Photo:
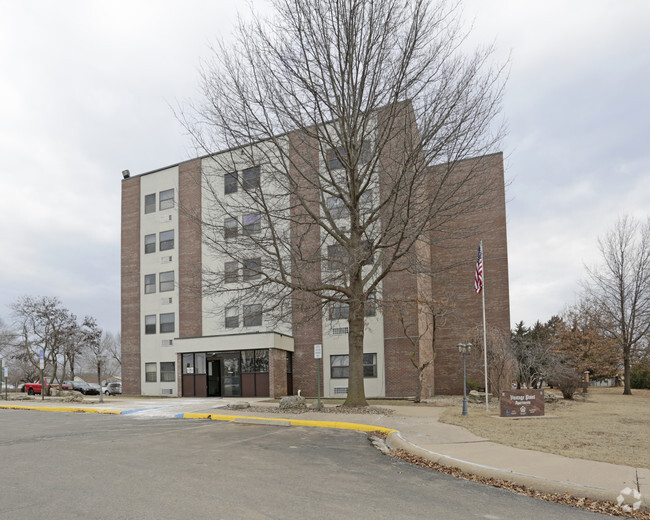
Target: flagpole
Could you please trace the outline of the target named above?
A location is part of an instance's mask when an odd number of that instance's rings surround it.
[[[485,396],[486,412],[489,412],[488,395],[488,376],[487,353],[487,340],[486,325],[485,302],[485,265],[484,252],[481,239],[480,244],[483,266],[483,276],[482,293],[483,327],[483,339],[484,343],[483,347],[484,353],[484,361],[485,383]]]

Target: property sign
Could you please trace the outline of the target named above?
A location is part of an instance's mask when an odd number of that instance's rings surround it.
[[[322,357],[322,344],[314,344],[314,358],[317,359],[321,359]]]
[[[500,417],[523,417],[544,416],[544,390],[528,390],[510,390],[502,391],[500,397]]]

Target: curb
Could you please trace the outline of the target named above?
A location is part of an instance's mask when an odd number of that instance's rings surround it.
[[[124,412],[121,410],[105,409],[70,407],[39,406],[14,405],[0,405],[0,409],[13,409],[22,410],[45,411],[65,412],[88,413],[102,414],[119,415]]]
[[[285,426],[294,426],[317,427],[359,431],[366,432],[373,432],[378,431],[390,435],[398,430],[384,427],[345,422],[329,421],[322,421],[291,419],[260,417],[212,414],[208,413],[185,413],[176,417],[190,419],[205,419],[231,422]]]
[[[554,480],[543,477],[511,471],[467,461],[431,451],[420,447],[403,438],[399,430],[387,436],[386,443],[392,449],[401,449],[410,453],[446,467],[459,469],[465,473],[472,474],[482,477],[503,480],[538,491],[556,494],[563,494],[567,493],[576,497],[616,503],[620,492],[609,489],[584,485],[568,481]],[[640,510],[646,510],[650,506],[643,496]]]

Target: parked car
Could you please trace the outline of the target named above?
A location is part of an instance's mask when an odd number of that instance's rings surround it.
[[[24,391],[29,395],[41,394],[42,388],[42,383],[39,379],[39,381],[32,383],[26,383],[24,386]],[[55,388],[59,388],[60,387],[64,390],[72,390],[72,386],[68,384],[69,382],[64,381],[62,385],[60,385],[59,381],[45,377],[45,382],[47,386]]]
[[[103,386],[103,391],[105,395],[120,395],[122,392],[122,383],[120,382],[109,382],[104,388]]]
[[[85,395],[100,395],[100,390],[91,386],[87,383],[82,381],[66,381],[72,386],[72,390],[77,391]]]

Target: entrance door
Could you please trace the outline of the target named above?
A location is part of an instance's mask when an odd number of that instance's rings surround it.
[[[219,397],[222,395],[221,388],[221,359],[207,359],[207,370],[208,368],[207,380],[208,386],[207,393],[209,397]]]

